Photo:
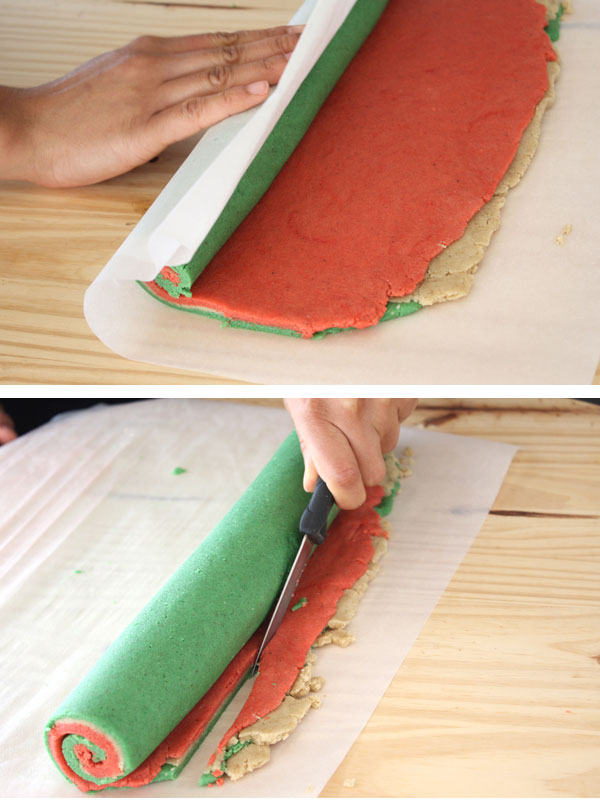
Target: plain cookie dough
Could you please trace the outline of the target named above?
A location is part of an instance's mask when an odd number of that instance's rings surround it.
[[[540,140],[542,116],[555,102],[555,84],[560,71],[560,61],[547,62],[549,86],[544,97],[537,106],[532,120],[525,130],[517,151],[507,172],[495,191],[494,195],[467,224],[463,236],[449,245],[430,262],[425,278],[413,293],[406,296],[389,298],[393,302],[417,302],[424,306],[456,299],[466,296],[472,288],[474,277],[493,234],[500,227],[501,213],[508,191],[518,183],[527,171]],[[548,19],[553,19],[557,14],[561,5],[560,0],[544,0],[541,4],[546,7]],[[570,4],[562,3],[564,13],[571,13]]]

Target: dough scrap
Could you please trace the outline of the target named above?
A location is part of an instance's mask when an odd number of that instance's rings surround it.
[[[340,647],[345,648],[356,640],[353,635],[342,629],[332,629],[326,628],[324,632],[319,635],[315,641],[313,647],[319,647],[332,643]]]

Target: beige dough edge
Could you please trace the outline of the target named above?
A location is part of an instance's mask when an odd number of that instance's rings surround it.
[[[467,295],[471,290],[476,272],[494,233],[500,226],[501,213],[508,191],[518,183],[527,170],[539,143],[542,118],[546,110],[553,105],[555,98],[555,85],[560,69],[559,61],[547,63],[549,85],[545,95],[537,106],[531,121],[525,130],[513,161],[497,188],[492,198],[469,221],[461,238],[450,244],[430,262],[425,278],[412,294],[401,297],[389,297],[391,302],[406,302],[415,301],[424,306],[461,298]],[[554,18],[558,12],[561,0],[543,0],[548,19]],[[564,13],[572,13],[570,3],[563,2]]]
[[[312,675],[317,658],[313,649],[332,643],[345,648],[356,639],[345,628],[355,615],[359,604],[367,589],[369,582],[377,575],[380,561],[387,551],[387,539],[375,535],[372,539],[374,554],[363,576],[349,589],[345,591],[337,603],[336,612],[308,652],[305,664],[300,671],[296,680],[279,707],[230,739],[228,745],[250,740],[250,744],[230,757],[225,767],[221,767],[231,780],[236,780],[269,762],[271,745],[288,738],[310,709],[320,707],[321,699],[317,693],[325,683],[322,677]],[[386,478],[383,484],[386,495],[390,495],[397,481],[411,475],[412,451],[407,447],[399,460],[392,454],[386,455]],[[388,520],[381,519],[382,527],[389,532]]]

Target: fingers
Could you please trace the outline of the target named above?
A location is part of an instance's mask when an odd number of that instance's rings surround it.
[[[366,500],[366,492],[358,462],[347,437],[337,428],[328,422],[302,418],[296,423],[299,429],[305,428],[303,435],[309,449],[311,461],[317,474],[321,476],[334,496],[339,507],[343,509],[353,509],[361,505]]]
[[[355,508],[362,504],[366,498],[365,486],[357,458],[346,433],[335,424],[334,418],[339,411],[345,412],[341,404],[349,401],[312,399],[287,399],[285,404],[292,417],[299,436],[305,460],[305,473],[304,488],[308,491],[313,491],[317,473],[321,476],[333,494],[339,507],[345,509]]]
[[[17,435],[14,429],[8,425],[4,424],[0,424],[0,445],[5,444],[17,438]]]
[[[282,55],[293,51],[300,37],[300,31],[280,34],[242,44],[235,44],[214,48],[208,48],[176,53],[165,59],[161,67],[165,79],[169,80],[212,68],[218,65],[228,67],[255,62],[259,62],[277,55]]]
[[[0,404],[0,445],[5,444],[17,438],[17,434],[14,428],[14,424],[12,418],[6,413]]]
[[[203,49],[216,49],[229,46],[238,46],[265,39],[285,35],[291,33],[301,33],[305,26],[282,26],[266,29],[231,32],[222,32],[187,35],[175,37],[143,36],[139,37],[129,45],[130,49],[141,52],[152,53],[158,52],[167,53],[181,53]]]
[[[364,486],[368,487],[380,484],[385,478],[386,470],[381,441],[379,436],[375,429],[368,426],[361,426],[350,436],[349,440],[358,464]]]
[[[297,429],[305,462],[304,488],[308,491],[313,491],[317,475],[321,476],[332,492],[340,508],[348,509],[355,508],[363,503],[366,498],[366,487],[379,484],[385,479],[386,469],[383,454],[392,450],[397,442],[401,423],[415,407],[416,400],[376,399],[287,399],[285,404],[292,417]]]
[[[301,434],[298,431],[298,437],[304,460],[305,468],[303,479],[303,488],[308,492],[312,492],[314,489],[318,478],[318,474],[309,450]]]
[[[215,94],[191,97],[182,102],[169,107],[152,116],[145,131],[147,151],[159,152],[170,144],[192,135],[233,115],[247,110],[259,104],[266,98],[269,88],[269,82],[265,80],[245,86],[237,86]]]
[[[288,62],[286,55],[278,55],[256,62],[232,66],[219,64],[198,73],[168,81],[162,85],[157,93],[156,100],[159,108],[173,105],[193,96],[216,93],[237,86],[244,86],[265,80],[271,85],[275,85],[279,80]]]
[[[403,402],[396,399],[378,399],[369,401],[372,403],[373,426],[378,435],[381,449],[383,453],[390,452],[395,446],[398,440],[400,428],[400,424],[399,403]]]

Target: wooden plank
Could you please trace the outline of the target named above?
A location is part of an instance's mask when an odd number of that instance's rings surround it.
[[[208,3],[162,2],[126,0],[27,0],[26,14],[22,0],[1,0],[0,8],[3,24],[0,30],[0,72],[4,84],[15,86],[29,86],[56,78],[92,57],[121,46],[141,34],[172,36],[213,31],[268,27],[287,23],[300,4],[300,0],[262,0],[258,3]]]
[[[426,400],[408,422],[447,432],[480,436],[521,445],[487,521],[361,735],[324,790],[323,796],[482,797],[591,797],[600,794],[600,770],[597,757],[600,726],[600,408],[575,401],[492,400],[488,401]],[[355,779],[354,789],[343,782]]]

